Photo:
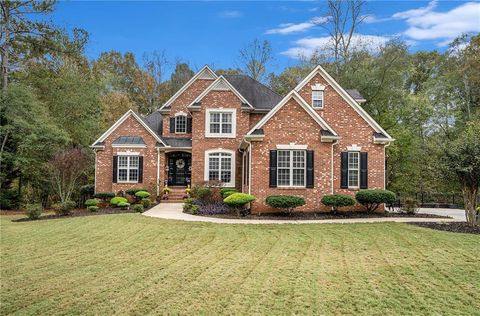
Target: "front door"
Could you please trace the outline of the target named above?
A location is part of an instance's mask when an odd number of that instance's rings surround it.
[[[191,153],[171,153],[169,156],[169,171],[168,184],[171,186],[185,186],[190,183],[191,173]]]

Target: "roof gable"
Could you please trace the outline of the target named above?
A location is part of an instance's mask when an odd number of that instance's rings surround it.
[[[211,91],[232,91],[242,102],[243,103],[247,104],[250,108],[254,108],[253,107],[247,99],[239,92],[235,88],[225,77],[221,76],[220,76],[192,102],[189,106],[194,106],[194,104],[199,102]]]
[[[128,117],[133,116],[157,141],[165,146],[167,146],[164,141],[160,138],[158,134],[155,133],[141,117],[132,110],[130,109],[118,120],[104,133],[92,144],[92,147],[99,146],[95,144],[104,142],[105,139],[123,123]]]
[[[331,77],[319,64],[309,75],[296,86],[294,90],[298,92],[316,75],[318,74],[323,77],[342,98],[366,121],[377,133],[381,133],[385,135],[390,139],[394,140],[370,115],[358,104],[352,96]]]
[[[253,127],[246,135],[254,135],[257,133],[256,130],[259,130],[292,98],[317,122],[323,129],[329,131],[334,136],[338,136],[336,132],[331,128],[319,114],[315,112],[311,106],[294,90],[293,90],[286,96]]]
[[[165,102],[165,104],[161,106],[158,110],[161,110],[166,107],[169,106],[186,90],[198,79],[214,80],[218,78],[218,76],[207,66],[209,65],[206,65],[198,72],[180,89],[169,99]]]

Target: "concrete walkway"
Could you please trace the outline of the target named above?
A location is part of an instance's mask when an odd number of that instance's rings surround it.
[[[465,217],[463,210],[445,209],[421,209],[419,213],[427,213],[452,217],[452,219],[434,218],[420,218],[398,217],[370,218],[338,219],[310,220],[273,220],[239,219],[229,219],[209,217],[186,214],[182,212],[182,203],[161,203],[142,214],[146,216],[167,219],[201,222],[219,223],[226,224],[315,224],[338,223],[346,224],[347,223],[365,223],[388,222],[441,222],[464,221]]]

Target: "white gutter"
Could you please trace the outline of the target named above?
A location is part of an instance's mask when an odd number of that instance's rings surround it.
[[[161,148],[157,147],[157,179],[156,192],[157,198],[158,198],[160,190],[160,182],[159,184],[160,177],[160,149]]]
[[[252,178],[251,171],[252,167],[251,160],[252,162],[251,158],[252,146],[251,142],[244,139],[244,140],[248,145],[249,154],[248,161],[248,167],[249,165],[248,172],[248,186],[249,186],[248,190],[248,194],[251,194],[251,188]]]
[[[383,180],[384,184],[384,188],[385,190],[387,185],[386,181],[387,179],[386,175],[387,171],[386,164],[386,147],[390,146],[391,142],[387,142],[389,143],[385,144],[384,149],[384,182]]]
[[[94,194],[98,192],[96,192],[97,174],[96,175],[97,167],[96,169],[97,162],[97,150],[94,149],[95,158],[94,171]]]
[[[334,146],[338,144],[339,140],[335,140],[332,144],[331,149],[331,194],[334,194]]]

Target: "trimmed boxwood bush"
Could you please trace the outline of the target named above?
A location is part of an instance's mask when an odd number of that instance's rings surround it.
[[[199,205],[195,204],[195,200],[190,198],[184,200],[183,211],[186,213],[193,214],[193,215],[197,214],[200,208]]]
[[[201,201],[205,202],[209,201],[212,196],[212,191],[210,188],[202,186],[197,186],[193,188],[191,193],[192,197],[196,198]]]
[[[369,190],[362,190],[356,193],[355,199],[361,204],[366,207],[368,213],[370,213],[375,211],[381,204],[386,203],[393,203],[396,198],[395,193],[387,190],[373,189]]]
[[[35,203],[37,204],[30,204],[26,205],[26,208],[25,213],[29,219],[33,219],[31,220],[37,219],[40,217],[43,211],[43,208],[41,204],[39,203]]]
[[[224,199],[231,195],[235,193],[238,193],[238,191],[234,190],[236,191],[225,191],[222,195],[223,199]]]
[[[135,197],[142,199],[150,197],[150,193],[146,191],[139,191],[135,193]]]
[[[86,184],[88,185],[83,185],[80,189],[80,193],[83,195],[87,197],[90,197],[94,195],[94,185],[92,184]]]
[[[144,208],[146,208],[150,207],[151,204],[151,200],[148,198],[143,198],[141,201],[142,204]]]
[[[290,214],[293,210],[294,208],[305,205],[305,201],[303,197],[284,195],[280,195],[282,196],[271,196],[267,197],[266,202],[268,205],[274,208],[286,210]]]
[[[107,200],[115,197],[115,193],[111,192],[101,192],[94,194],[94,198],[98,198],[103,200],[105,201]]]
[[[144,210],[144,206],[141,204],[135,204],[134,206],[133,204],[133,209],[135,212],[142,213]]]
[[[97,199],[90,199],[86,200],[84,204],[86,204],[84,205],[88,207],[91,206],[96,206],[101,202]]]
[[[133,189],[129,189],[125,191],[125,193],[131,196],[135,196],[136,193],[142,191],[148,191],[148,189],[144,188],[131,188]]]
[[[99,208],[98,206],[92,205],[90,206],[88,206],[87,209],[91,212],[97,212]]]
[[[231,191],[238,192],[236,188],[232,187],[225,187],[221,189],[220,190],[220,194],[223,196],[224,193],[227,192]]]
[[[336,212],[339,207],[352,206],[356,203],[354,198],[348,195],[332,194],[334,195],[326,195],[322,197],[321,201],[324,205],[329,206],[331,207],[333,212],[336,213]]]
[[[68,200],[68,201],[63,202],[53,205],[53,210],[54,208],[55,213],[62,215],[69,215],[76,205],[76,202]]]
[[[110,200],[110,204],[113,206],[120,206],[119,203],[128,203],[128,200],[126,198],[122,197],[115,197]]]
[[[125,209],[129,207],[130,205],[130,203],[121,201],[121,202],[118,203],[117,206],[123,209]]]
[[[224,199],[224,203],[229,206],[235,208],[239,216],[245,216],[247,212],[244,206],[248,203],[253,202],[256,198],[257,197],[244,193],[233,193]]]

